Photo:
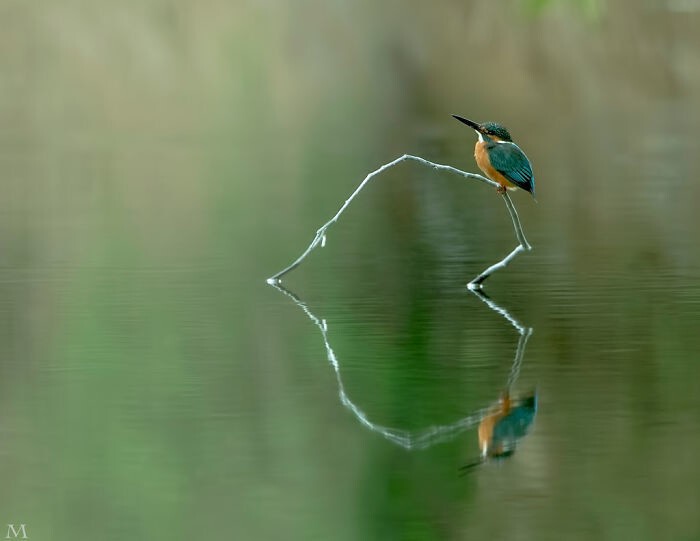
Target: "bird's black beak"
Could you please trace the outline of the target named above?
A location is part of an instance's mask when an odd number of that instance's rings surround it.
[[[479,132],[481,132],[481,127],[478,123],[454,114],[452,116],[459,121]]]

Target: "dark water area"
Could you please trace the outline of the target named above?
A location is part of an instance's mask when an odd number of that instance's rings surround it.
[[[29,539],[407,539],[700,540],[700,363],[700,246],[698,242],[700,157],[700,6],[693,2],[598,2],[311,3],[35,3],[9,2],[0,8],[0,430],[0,532],[24,524]],[[482,294],[465,285],[517,245],[501,196],[487,186],[413,163],[401,163],[370,182],[327,234],[327,241],[275,288],[265,280],[295,259],[369,172],[405,153],[475,172],[473,133],[451,115],[503,122],[534,164],[538,202],[522,191],[511,194],[532,249],[486,280]]]

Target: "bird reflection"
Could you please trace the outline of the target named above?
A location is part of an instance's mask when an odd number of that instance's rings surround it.
[[[486,294],[479,290],[474,290],[473,293],[493,309],[504,315],[519,332],[521,336],[516,353],[513,368],[505,389],[502,393],[498,401],[481,420],[478,427],[478,439],[480,455],[479,459],[460,468],[463,473],[491,459],[503,459],[511,456],[515,451],[518,441],[524,437],[533,423],[537,412],[537,392],[533,391],[517,397],[512,394],[512,389],[518,376],[524,353],[524,346],[533,329],[526,329],[506,311],[498,306]]]
[[[481,420],[478,429],[478,441],[481,455],[479,459],[460,468],[463,473],[491,459],[502,459],[510,457],[515,451],[518,441],[526,435],[535,418],[537,410],[537,393],[533,391],[521,397],[512,397],[508,391],[504,391],[500,398],[496,407]]]
[[[508,392],[504,392],[499,401],[497,410],[485,417],[478,426],[478,438],[480,451],[483,458],[504,458],[513,454],[518,440],[524,436],[534,420],[537,409],[537,396],[535,392],[520,398],[512,398]]]
[[[513,398],[510,391],[518,379],[526,345],[533,329],[524,326],[506,310],[493,301],[481,290],[469,290],[493,310],[504,317],[517,331],[520,336],[512,366],[502,396],[495,405],[476,410],[448,425],[429,426],[419,430],[408,430],[379,425],[368,418],[367,414],[349,398],[345,390],[341,372],[341,364],[332,347],[329,336],[329,323],[324,319],[319,319],[301,298],[277,282],[267,282],[273,287],[293,301],[319,329],[325,346],[327,359],[335,372],[340,402],[350,410],[361,424],[372,431],[380,434],[388,440],[408,450],[424,449],[437,443],[452,440],[459,434],[478,425],[479,445],[482,455],[479,460],[462,468],[466,471],[490,458],[504,457],[510,455],[514,451],[516,443],[524,435],[534,419],[537,402],[535,393],[521,398]]]

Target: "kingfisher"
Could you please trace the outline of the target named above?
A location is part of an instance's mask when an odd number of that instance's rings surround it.
[[[457,115],[451,116],[475,130],[478,136],[474,155],[478,166],[488,178],[500,184],[496,191],[504,195],[507,189],[521,188],[535,197],[535,180],[530,161],[522,150],[514,143],[510,134],[504,126],[493,122],[478,123]]]

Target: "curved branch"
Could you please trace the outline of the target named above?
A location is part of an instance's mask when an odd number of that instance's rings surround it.
[[[517,239],[519,243],[525,251],[530,251],[532,248],[525,237],[517,212],[514,205],[507,192],[503,192],[503,197],[512,221]]]
[[[480,181],[495,188],[500,188],[499,184],[479,174],[469,173],[448,165],[438,164],[413,155],[406,154],[382,166],[376,170],[368,174],[365,178],[344,203],[333,217],[318,229],[313,239],[307,248],[296,260],[279,272],[267,279],[268,283],[273,285],[279,283],[282,277],[300,265],[303,261],[318,245],[325,246],[327,229],[337,221],[345,210],[365,186],[376,176],[388,169],[406,161],[415,161],[423,165],[437,170],[450,172],[468,178]],[[495,271],[506,266],[510,261],[514,257],[522,250],[532,250],[525,237],[516,210],[508,194],[504,191],[503,196],[507,208],[512,220],[519,246],[508,256],[500,262],[490,267],[483,272],[469,284],[470,289],[481,287],[481,283]]]

